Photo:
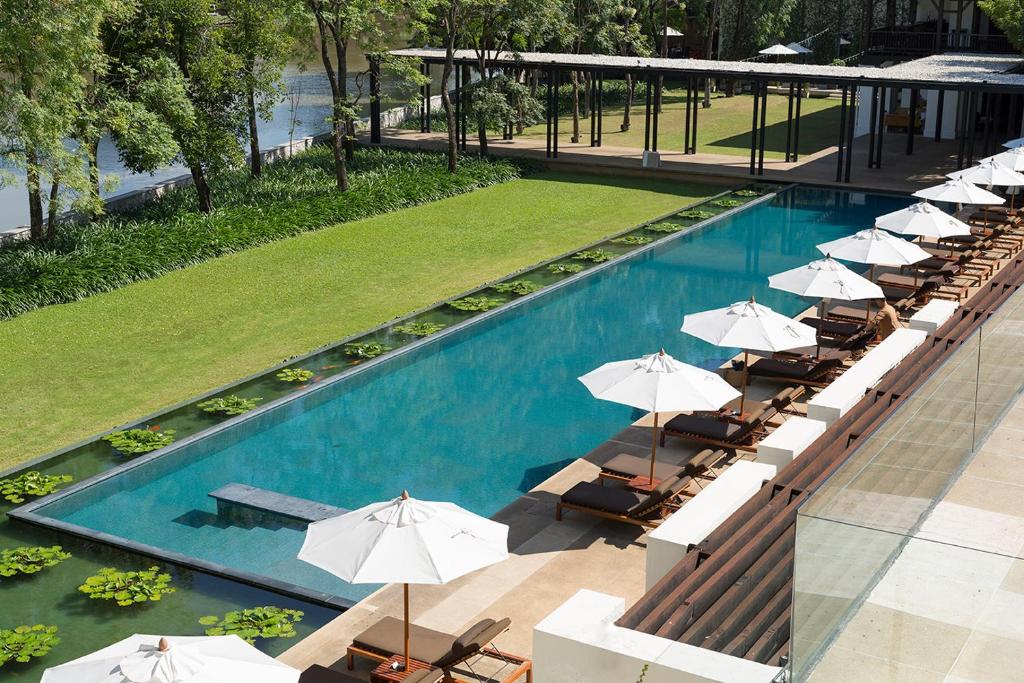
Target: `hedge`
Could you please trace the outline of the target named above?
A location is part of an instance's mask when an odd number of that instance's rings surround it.
[[[210,259],[304,232],[440,199],[521,177],[530,167],[521,162],[462,156],[458,172],[449,174],[443,153],[360,148],[350,164],[350,191],[341,194],[334,189],[332,154],[328,147],[317,147],[289,159],[265,166],[263,178],[254,181],[243,168],[223,175],[212,182],[215,211],[207,216],[197,211],[194,191],[189,187],[175,190],[132,214],[111,215],[92,224],[65,224],[58,227],[55,238],[47,243],[23,242],[0,249],[0,319],[13,317],[42,306],[70,302]]]

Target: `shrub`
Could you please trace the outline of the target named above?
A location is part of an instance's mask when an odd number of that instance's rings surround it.
[[[584,268],[582,264],[560,263],[551,264],[547,267],[549,271],[555,274],[573,274],[581,272]]]
[[[41,547],[24,546],[0,551],[0,577],[8,578],[20,574],[35,574],[47,568],[52,567],[70,558],[71,554],[63,551],[61,546]]]
[[[124,572],[109,567],[100,569],[96,575],[88,577],[78,590],[93,599],[112,600],[122,607],[140,603],[160,601],[163,595],[175,592],[175,588],[169,586],[171,579],[169,574],[160,572],[159,567],[153,566],[146,570]]]
[[[0,668],[10,661],[22,663],[28,662],[32,659],[44,656],[56,645],[60,643],[60,639],[56,635],[57,627],[38,624],[32,626],[24,625],[11,629],[0,629]]]
[[[432,335],[446,327],[446,325],[441,323],[424,322],[420,321],[401,324],[394,327],[394,331],[398,333],[421,337]]]
[[[243,414],[255,408],[262,399],[258,397],[252,398],[243,398],[236,395],[230,395],[228,396],[209,399],[196,404],[198,408],[208,413],[222,414],[229,416],[235,416]]]
[[[0,480],[0,496],[13,503],[23,503],[26,496],[37,497],[45,496],[60,490],[60,484],[72,481],[72,477],[68,475],[46,475],[36,471],[30,471],[13,478]]]
[[[449,302],[448,305],[458,310],[466,312],[480,312],[490,310],[500,306],[505,302],[499,299],[482,296],[471,296]]]
[[[169,445],[174,442],[174,430],[166,430],[133,428],[114,432],[103,437],[103,440],[108,441],[120,453],[128,455],[135,455],[150,452]]]
[[[579,260],[589,261],[595,263],[600,263],[608,261],[615,258],[616,254],[603,249],[594,249],[577,252],[572,258]]]
[[[236,635],[252,645],[257,638],[290,638],[296,635],[294,624],[300,621],[305,614],[301,611],[271,606],[265,606],[227,612],[223,617],[205,616],[198,620],[201,625],[210,626],[205,632],[207,636]]]
[[[363,359],[370,359],[375,358],[391,350],[393,348],[377,342],[353,342],[344,344],[344,354]]]
[[[193,188],[176,189],[132,214],[114,214],[91,224],[58,224],[54,238],[46,243],[21,242],[0,248],[0,320],[46,305],[69,302],[217,257],[316,229],[441,199],[517,178],[533,168],[530,164],[504,159],[489,160],[470,155],[462,156],[457,173],[448,173],[444,153],[373,148],[358,150],[350,166],[352,187],[345,194],[334,190],[331,148],[322,145],[265,167],[262,179],[253,180],[245,167],[212,179],[215,212],[207,215],[198,212]]]
[[[640,235],[630,235],[614,239],[611,241],[614,243],[629,245],[642,245],[650,243],[654,241],[653,238]]]
[[[293,383],[303,383],[313,378],[315,373],[307,369],[295,368],[285,368],[276,373],[276,378],[283,381]]]
[[[512,281],[495,284],[493,289],[499,293],[512,294],[519,296],[523,296],[540,290],[543,287],[538,283],[527,280],[516,280]]]

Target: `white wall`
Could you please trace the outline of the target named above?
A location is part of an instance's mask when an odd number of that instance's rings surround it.
[[[938,110],[938,91],[929,90],[919,92],[919,107],[923,107],[925,116],[924,127],[921,135],[928,138],[934,139],[936,117]],[[858,107],[856,116],[855,137],[867,135],[869,131],[871,108],[870,95],[871,97],[871,87],[859,87]],[[943,104],[942,140],[950,140],[955,139],[956,113],[958,93],[954,91],[946,91]],[[910,89],[904,89],[899,93],[897,106],[909,107],[910,101]],[[886,131],[884,135],[905,135],[904,131]],[[889,93],[885,95],[885,106],[888,107]]]
[[[624,599],[586,590],[580,590],[535,627],[532,652],[535,681],[542,683],[633,683],[640,678],[644,665],[649,665],[643,683],[697,683],[713,681],[735,683],[769,683],[781,669],[616,626],[613,622],[625,612]]]

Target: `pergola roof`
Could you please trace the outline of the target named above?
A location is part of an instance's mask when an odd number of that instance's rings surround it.
[[[1024,55],[985,55],[961,53],[939,54],[882,68],[863,66],[829,66],[793,63],[769,63],[758,61],[731,61],[559,53],[523,52],[501,52],[489,55],[488,62],[492,66],[551,67],[591,70],[625,71],[649,71],[669,75],[676,75],[771,79],[789,82],[803,81],[921,88],[926,89],[956,89],[1010,92],[1024,92]],[[445,50],[433,48],[411,48],[391,51],[392,55],[417,58],[432,63],[443,62]],[[473,50],[456,50],[455,63],[470,65],[477,64],[477,53]]]

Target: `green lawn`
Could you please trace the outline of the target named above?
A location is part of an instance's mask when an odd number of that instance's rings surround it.
[[[729,99],[718,93],[712,97],[712,107],[698,111],[698,153],[749,155],[753,99],[748,95],[738,95]],[[839,103],[836,99],[803,99],[801,111],[799,150],[801,154],[810,154],[836,144],[836,132],[839,126]],[[603,145],[642,149],[644,141],[644,103],[642,89],[631,111],[630,131],[620,132],[624,107],[605,107],[602,118]],[[659,122],[658,146],[660,150],[681,150],[684,142],[685,91],[666,90]],[[769,93],[766,117],[766,158],[784,159],[788,97]],[[559,144],[569,143],[572,133],[572,120],[571,115],[559,117]],[[526,129],[524,135],[543,138],[546,133],[544,123]],[[590,120],[580,120],[581,143],[589,144]]]
[[[0,323],[0,386],[4,387],[3,409],[0,413],[0,470],[242,377],[294,356],[680,207],[720,188],[683,182],[616,179],[565,173],[544,173],[432,203],[281,240],[69,304],[46,307]]]

